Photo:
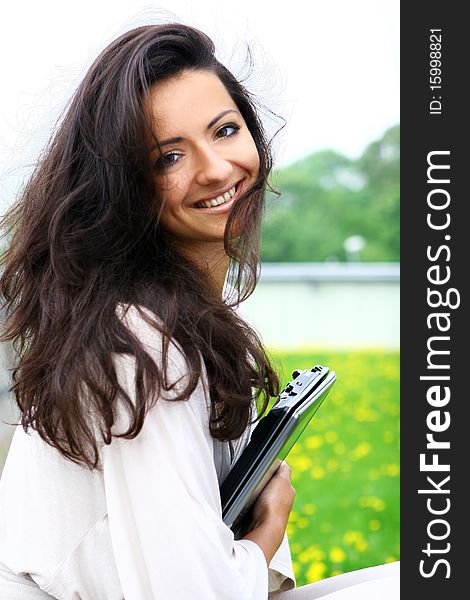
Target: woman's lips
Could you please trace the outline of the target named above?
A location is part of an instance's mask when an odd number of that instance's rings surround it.
[[[193,206],[193,208],[199,212],[204,213],[208,213],[215,214],[220,213],[229,212],[236,201],[240,195],[243,188],[243,181],[236,184],[236,191],[233,197],[219,205],[208,208],[204,207],[199,207]]]

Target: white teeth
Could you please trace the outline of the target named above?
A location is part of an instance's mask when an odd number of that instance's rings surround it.
[[[196,208],[209,208],[217,206],[229,200],[235,195],[236,190],[236,186],[233,186],[229,191],[221,195],[216,198],[210,200],[206,200],[201,202],[196,205]]]

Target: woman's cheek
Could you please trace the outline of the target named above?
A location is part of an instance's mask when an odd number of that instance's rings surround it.
[[[250,139],[246,142],[244,150],[245,159],[250,170],[254,172],[255,176],[257,176],[259,169],[260,163],[259,154],[254,141],[250,136]]]

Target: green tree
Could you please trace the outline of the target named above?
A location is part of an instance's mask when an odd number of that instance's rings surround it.
[[[362,235],[367,241],[361,256],[363,260],[376,261],[399,261],[399,125],[387,131],[381,139],[370,144],[358,160],[351,160],[332,150],[326,150],[315,153],[285,168],[275,172],[272,181],[274,188],[281,192],[280,198],[269,192],[262,241],[262,261],[321,261],[332,259],[343,261],[347,259],[343,245],[345,239],[352,235]]]

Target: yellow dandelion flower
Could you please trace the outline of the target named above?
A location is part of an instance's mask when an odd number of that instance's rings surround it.
[[[325,470],[321,467],[319,466],[315,466],[310,472],[311,476],[315,479],[319,479],[323,478],[325,474]]]
[[[360,531],[354,530],[349,530],[344,533],[343,538],[343,542],[348,545],[354,545],[357,541],[362,539],[363,537],[362,533]]]
[[[329,554],[329,555],[331,562],[336,563],[340,563],[344,561],[346,557],[346,554],[343,549],[337,546],[331,548]]]
[[[317,546],[311,546],[300,552],[298,556],[298,560],[304,564],[310,562],[317,561],[315,562],[320,562],[324,560],[325,556],[324,552]]]
[[[331,444],[335,443],[338,439],[338,435],[337,432],[333,431],[327,431],[325,434],[325,439],[327,443]]]
[[[324,578],[326,571],[326,565],[321,562],[314,562],[309,568],[306,573],[308,581],[312,583],[320,580]]]
[[[379,520],[375,519],[370,521],[369,522],[369,529],[372,531],[377,531],[381,528],[381,524]]]
[[[297,524],[298,527],[302,529],[302,528],[306,528],[309,524],[309,520],[307,518],[303,517],[299,517]]]
[[[387,465],[387,469],[386,474],[392,477],[395,477],[399,475],[400,473],[400,468],[398,464],[392,463],[394,464],[391,464]]]
[[[300,566],[298,562],[296,561],[292,561],[292,566],[294,574],[296,578],[299,577],[300,573]]]
[[[382,499],[378,498],[376,498],[372,507],[375,511],[380,512],[384,510],[386,506],[386,504]]]
[[[366,406],[358,406],[354,413],[354,417],[357,421],[361,422],[365,421],[368,422],[372,422],[377,420],[378,416],[377,412],[373,411],[373,410]]]
[[[308,550],[304,550],[297,555],[297,557],[300,563],[304,564],[309,563],[312,559]]]
[[[312,466],[312,461],[309,456],[301,455],[303,456],[294,457],[294,459],[289,461],[292,468],[293,472],[301,472],[306,470]]]
[[[324,552],[320,547],[316,546],[313,546],[310,548],[311,552],[312,560],[318,561],[319,562],[323,561],[325,557],[325,553]]]
[[[364,442],[360,442],[354,449],[351,454],[351,458],[354,460],[358,460],[366,456],[370,453],[371,447],[370,443]]]
[[[363,552],[368,549],[368,543],[363,539],[357,541],[355,544],[356,551]]]
[[[398,559],[394,556],[387,556],[385,560],[386,563],[394,562]]]
[[[321,436],[315,435],[316,436],[311,436],[306,439],[305,443],[306,447],[310,449],[314,449],[318,448],[323,445],[323,440]]]
[[[312,504],[313,503],[308,503],[303,506],[303,512],[308,515],[312,515],[316,512],[317,508],[316,505]]]
[[[381,499],[377,497],[373,496],[364,496],[359,499],[359,505],[363,508],[371,508],[376,511],[379,512],[384,510],[386,506],[385,502]]]

